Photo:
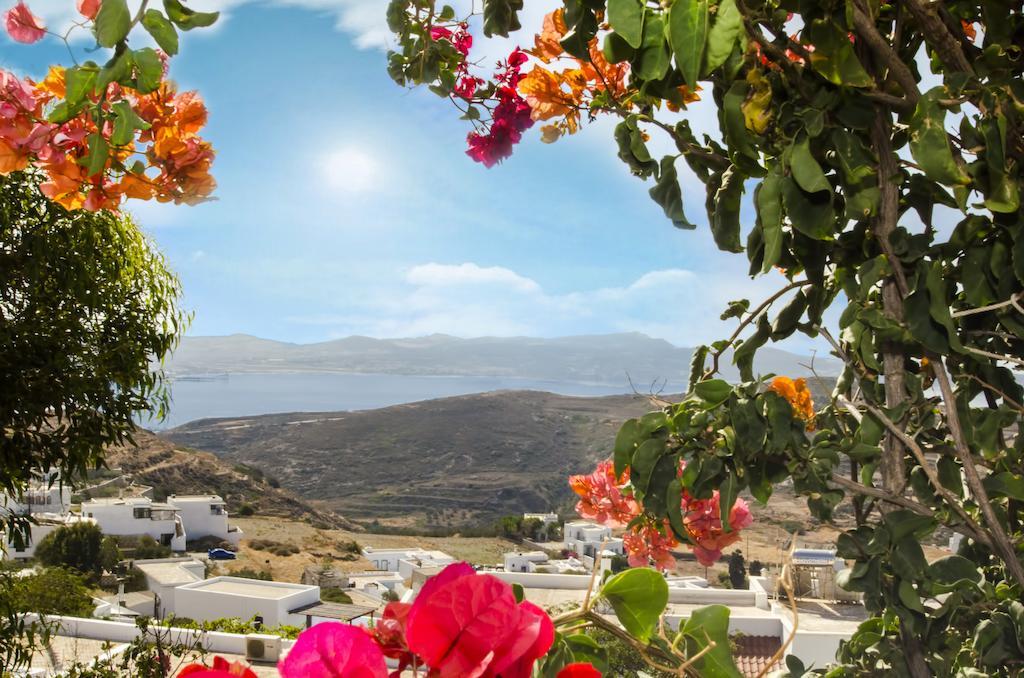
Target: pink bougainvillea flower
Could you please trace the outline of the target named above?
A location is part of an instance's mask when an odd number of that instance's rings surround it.
[[[623,536],[624,545],[628,553],[628,561],[631,567],[645,567],[653,563],[656,568],[667,571],[675,568],[675,559],[670,550],[679,545],[666,521],[660,528],[650,523],[635,527],[626,532]]]
[[[77,0],[77,9],[84,17],[91,20],[94,19],[98,12],[101,4],[101,0]]]
[[[11,38],[19,43],[31,44],[37,42],[45,36],[45,29],[40,18],[32,14],[32,13],[22,0],[7,12],[5,16],[6,29]]]
[[[407,615],[406,640],[409,649],[433,669],[430,675],[440,678],[529,678],[536,659],[545,654],[552,644],[554,631],[551,621],[543,610],[527,602],[517,603],[511,585],[491,575],[477,575],[465,563],[452,564],[427,582],[421,590]]]
[[[590,663],[574,663],[566,666],[557,673],[556,678],[601,678],[602,674]]]
[[[324,622],[313,626],[300,634],[296,642],[287,655],[277,666],[282,678],[387,678],[388,674],[383,653],[368,631],[363,628],[335,622]]]
[[[580,499],[576,506],[577,513],[583,518],[613,527],[620,527],[627,524],[640,514],[640,509],[636,501],[622,492],[621,488],[629,479],[628,470],[620,480],[615,477],[613,464],[610,460],[599,463],[597,468],[592,474],[571,476],[569,480],[570,486]]]
[[[257,674],[247,665],[242,662],[231,662],[218,656],[213,659],[213,667],[208,667],[201,664],[191,664],[184,667],[178,672],[177,676],[182,677],[189,676],[193,678],[257,678]]]
[[[386,657],[398,660],[399,664],[398,669],[391,675],[400,675],[405,668],[413,664],[415,657],[409,649],[405,639],[407,619],[412,606],[408,603],[394,602],[389,602],[373,630],[373,637]]]

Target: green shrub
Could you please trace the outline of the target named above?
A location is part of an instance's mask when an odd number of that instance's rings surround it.
[[[255,509],[251,504],[246,502],[241,504],[237,510],[237,514],[244,517],[251,516],[255,515]]]
[[[103,534],[94,523],[80,522],[60,527],[46,535],[36,546],[35,556],[39,562],[50,567],[67,567],[93,579],[98,576],[104,565],[105,552],[102,548]],[[105,557],[109,557],[108,550]]]
[[[337,588],[326,588],[321,590],[321,600],[327,602],[343,603],[350,604],[353,602],[351,598],[343,589]]]
[[[86,581],[78,572],[69,568],[57,567],[49,567],[37,574],[17,578],[13,583],[11,592],[15,609],[33,613],[90,617],[95,608]]]
[[[267,581],[272,581],[272,575],[267,571],[259,571],[252,568],[246,567],[229,572],[229,576],[244,578]]]

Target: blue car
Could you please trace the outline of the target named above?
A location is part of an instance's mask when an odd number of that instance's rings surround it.
[[[208,549],[208,558],[212,560],[232,560],[236,559],[236,553],[227,549],[219,548]]]

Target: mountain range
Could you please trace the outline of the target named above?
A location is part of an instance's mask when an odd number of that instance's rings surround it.
[[[671,387],[679,388],[687,376],[693,348],[682,347],[638,333],[551,338],[501,337],[461,338],[438,334],[418,338],[384,339],[356,336],[312,344],[287,343],[245,335],[185,337],[167,365],[172,376],[254,372],[329,372],[445,376],[487,376],[617,385],[631,381],[643,389],[653,382],[667,380]],[[761,373],[807,375],[810,358],[767,346],[758,352],[755,368]],[[815,358],[815,370],[821,375],[837,375],[841,364],[827,355]],[[737,379],[738,373],[727,355],[721,364],[724,379]]]

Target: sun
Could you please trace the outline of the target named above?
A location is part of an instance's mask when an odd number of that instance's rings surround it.
[[[333,190],[339,190],[351,193],[362,193],[374,190],[381,179],[380,165],[376,159],[368,153],[356,147],[341,147],[326,154],[323,159],[322,166],[327,186]]]

